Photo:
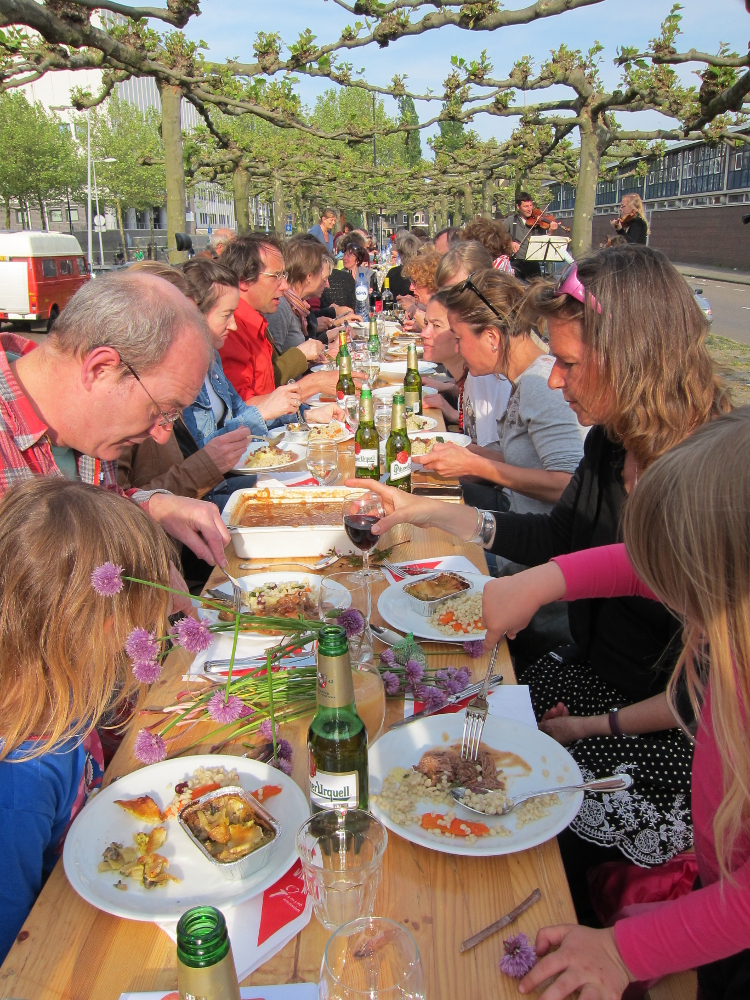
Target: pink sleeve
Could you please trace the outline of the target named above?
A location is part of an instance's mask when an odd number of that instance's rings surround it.
[[[750,947],[750,860],[734,872],[735,883],[717,882],[655,908],[646,913],[619,921],[614,926],[615,939],[621,955],[632,975],[641,981],[692,968],[730,956]]]
[[[555,557],[551,560],[557,564],[563,573],[566,584],[565,600],[569,601],[589,598],[609,598],[621,596],[637,596],[658,600],[652,591],[636,575],[623,544],[614,544],[596,548],[586,549]]]

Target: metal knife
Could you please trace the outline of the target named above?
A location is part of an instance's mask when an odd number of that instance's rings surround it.
[[[301,655],[284,657],[280,664],[284,667],[291,667],[313,665],[317,662],[313,653]],[[243,670],[254,667],[265,667],[267,658],[263,657],[235,658],[234,668]],[[227,673],[230,661],[229,659],[207,660],[204,665],[205,673]]]
[[[482,682],[480,682],[469,686],[456,695],[449,697],[443,705],[438,708],[425,708],[409,717],[400,720],[389,726],[389,730],[395,729],[408,724],[412,722],[440,712],[446,708],[478,693],[482,687]],[[502,682],[503,678],[501,674],[493,677],[490,683],[490,691]]]

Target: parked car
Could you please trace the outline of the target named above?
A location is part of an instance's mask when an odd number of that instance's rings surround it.
[[[703,288],[694,288],[693,292],[697,303],[701,309],[710,325],[713,320],[712,310],[708,299],[703,296]]]
[[[23,231],[11,233],[0,233],[0,320],[19,321],[30,328],[31,323],[47,320],[48,332],[56,317],[76,291],[90,278],[86,262],[77,239],[73,235],[51,232]]]

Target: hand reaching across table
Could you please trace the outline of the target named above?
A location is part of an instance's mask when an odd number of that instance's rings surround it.
[[[538,1000],[562,1000],[580,989],[580,1000],[620,1000],[624,991],[633,979],[619,954],[612,927],[600,930],[570,924],[544,928],[537,933],[535,948],[540,960],[519,984],[519,993],[530,993],[552,976],[558,976],[544,992]]]
[[[485,586],[482,597],[482,619],[487,632],[485,642],[486,648],[492,648],[504,635],[512,639],[529,624],[532,617],[542,606],[564,598],[566,587],[565,578],[556,563],[550,562],[513,575],[490,580]]]
[[[322,406],[311,407],[306,414],[306,421],[310,424],[326,424],[333,420],[345,421],[346,416],[344,410],[335,403],[329,403]]]
[[[230,535],[222,521],[220,513],[215,504],[165,493],[153,493],[148,502],[148,512],[166,532],[186,545],[200,558],[212,565],[227,566],[227,561],[224,550],[230,539]]]
[[[436,443],[428,453],[418,457],[419,464],[424,468],[436,473],[441,476],[458,478],[464,476],[476,474],[476,456],[466,448],[457,445],[451,442]]]

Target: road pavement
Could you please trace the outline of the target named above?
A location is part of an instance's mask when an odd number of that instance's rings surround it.
[[[703,294],[709,301],[713,313],[712,334],[732,339],[746,345],[750,345],[750,285],[720,281],[715,281],[687,276],[690,284],[694,289],[703,289]]]

